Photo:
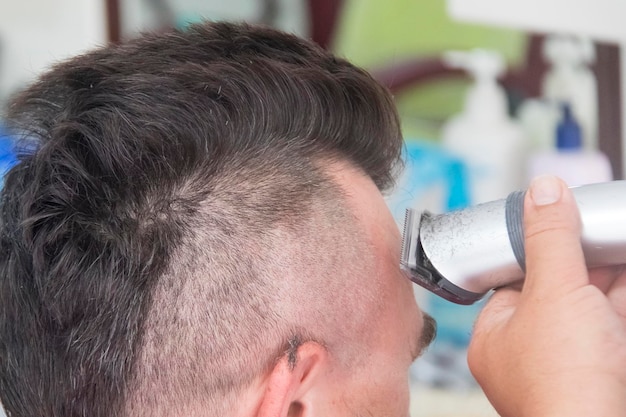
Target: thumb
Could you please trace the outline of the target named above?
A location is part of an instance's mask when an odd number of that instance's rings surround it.
[[[589,279],[580,240],[581,234],[581,224],[580,217],[573,194],[562,180],[551,176],[541,176],[532,181],[524,203],[524,222],[526,265],[526,276],[523,293],[528,296],[543,298],[550,295],[567,293],[588,284]]]

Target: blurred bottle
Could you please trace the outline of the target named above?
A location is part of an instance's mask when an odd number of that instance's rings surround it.
[[[537,152],[528,159],[527,180],[529,181],[536,176],[547,174],[555,175],[563,179],[568,185],[573,186],[609,181],[613,179],[610,163],[605,154],[595,150],[584,149],[582,139],[582,129],[577,121],[569,103],[563,103],[561,108],[562,116],[555,130],[556,144],[556,149]]]
[[[507,110],[507,102],[505,93],[498,83],[496,78],[504,71],[504,62],[501,56],[495,52],[483,50],[475,50],[468,52],[451,52],[446,55],[446,60],[451,66],[464,69],[473,75],[475,82],[467,94],[463,112],[446,123],[442,131],[442,139],[444,147],[462,159],[468,167],[470,203],[475,204],[506,197],[512,191],[519,189],[523,184],[524,179],[523,172],[527,155],[527,146],[521,127],[509,117]]]
[[[597,83],[594,75],[589,66],[595,61],[595,51],[593,43],[588,39],[577,38],[571,36],[553,35],[546,38],[543,49],[544,58],[551,66],[542,80],[542,96],[555,106],[559,106],[563,102],[569,103],[574,117],[580,126],[581,130],[582,147],[587,150],[596,150],[598,141],[598,100]]]

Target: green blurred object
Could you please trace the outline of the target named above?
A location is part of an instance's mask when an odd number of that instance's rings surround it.
[[[524,60],[526,49],[526,36],[523,32],[454,22],[447,16],[445,0],[346,0],[337,28],[333,48],[335,52],[366,68],[376,68],[390,66],[409,58],[422,57],[435,57],[448,50],[465,50],[475,48],[493,49],[501,53],[510,66],[516,66]],[[449,117],[462,109],[463,99],[469,80],[447,78],[418,84],[396,95],[397,102],[405,131],[413,136],[427,137],[438,132],[438,126]]]

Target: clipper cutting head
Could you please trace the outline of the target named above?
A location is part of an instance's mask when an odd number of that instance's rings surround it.
[[[403,230],[400,265],[402,270],[405,272],[410,280],[431,292],[449,301],[459,304],[467,305],[475,302],[477,298],[473,294],[466,292],[450,283],[443,277],[439,273],[426,256],[423,250],[420,240],[420,228],[422,221],[427,221],[431,215],[427,212],[419,213],[413,209],[407,209],[405,215],[405,220]]]

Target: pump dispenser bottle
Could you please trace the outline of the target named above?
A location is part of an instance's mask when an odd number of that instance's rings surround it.
[[[575,186],[609,181],[613,179],[611,167],[607,157],[599,151],[587,150],[583,147],[581,128],[575,117],[571,107],[568,103],[563,103],[561,108],[562,116],[556,128],[556,150],[537,153],[529,158],[527,176],[528,182],[533,178],[539,175],[548,174],[555,175],[561,178],[570,186]]]
[[[446,61],[452,67],[464,69],[473,75],[475,83],[468,91],[463,112],[446,123],[442,131],[442,141],[445,148],[462,159],[468,168],[468,186],[471,205],[506,197],[509,193],[522,187],[524,180],[523,171],[527,154],[526,145],[521,128],[508,116],[506,94],[497,82],[497,77],[504,71],[504,59],[496,52],[484,50],[474,50],[469,52],[451,52],[446,55]]]
[[[557,106],[562,102],[566,102],[570,104],[573,115],[580,127],[582,142],[582,148],[588,150],[596,150],[598,139],[597,135],[598,123],[598,98],[597,83],[594,75],[589,66],[595,61],[595,51],[593,43],[588,39],[560,35],[547,36],[543,46],[543,56],[550,66],[542,81],[542,96]]]

